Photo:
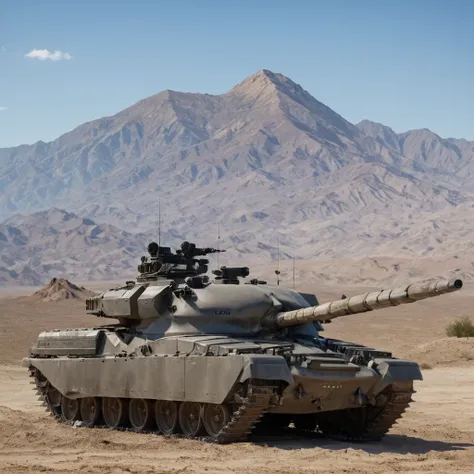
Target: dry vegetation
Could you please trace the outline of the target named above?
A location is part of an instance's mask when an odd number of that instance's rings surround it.
[[[449,324],[446,328],[446,333],[448,337],[455,337],[459,338],[463,337],[465,338],[474,337],[474,325],[472,321],[469,317],[463,317]]]

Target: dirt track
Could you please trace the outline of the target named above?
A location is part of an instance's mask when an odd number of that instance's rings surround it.
[[[412,472],[474,472],[474,367],[442,368],[426,371],[424,382],[416,384],[415,402],[402,420],[381,443],[359,444],[331,441],[317,437],[313,439],[298,438],[287,435],[283,441],[269,439],[224,446],[213,445],[182,439],[165,439],[159,436],[96,429],[76,428],[61,425],[46,415],[35,398],[24,369],[16,366],[0,366],[0,473],[35,473],[39,472],[74,473],[84,472],[91,473],[244,473],[252,471],[257,474],[323,472],[327,473],[356,472],[379,473],[399,471]]]

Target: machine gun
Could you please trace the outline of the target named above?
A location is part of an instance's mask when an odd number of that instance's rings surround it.
[[[213,248],[208,247],[206,248],[199,248],[193,243],[187,242],[189,241],[184,241],[181,245],[181,250],[177,250],[176,252],[178,255],[182,255],[186,258],[193,258],[197,256],[202,256],[207,255],[213,253],[218,253],[225,252],[225,250],[220,250]]]

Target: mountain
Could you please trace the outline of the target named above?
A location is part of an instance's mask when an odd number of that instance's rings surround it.
[[[14,215],[0,225],[0,265],[12,272],[9,278],[3,274],[3,284],[13,280],[18,284],[37,286],[52,278],[69,276],[93,279],[113,279],[125,274],[134,274],[140,255],[144,254],[151,237],[143,234],[132,234],[108,224],[98,224],[91,219],[79,217],[73,213],[51,207],[51,209],[29,215]],[[0,266],[0,283],[2,275]]]
[[[25,286],[38,286],[42,284],[43,280],[41,276],[26,266],[23,267],[20,271],[16,271],[10,268],[2,267],[0,269],[0,286],[6,285]]]
[[[413,160],[414,166],[437,177],[447,174],[453,178],[453,183],[460,183],[463,188],[467,188],[472,191],[474,187],[473,179],[474,173],[474,143],[463,139],[448,138],[444,139],[427,129],[411,130],[397,135],[391,128],[368,120],[364,120],[357,124],[357,128],[366,135],[373,138],[380,144],[397,152]]]
[[[7,269],[17,271],[23,265],[50,278],[58,271],[73,277],[102,278],[111,271],[119,273],[135,264],[147,244],[145,236],[157,239],[160,206],[161,210],[162,240],[172,246],[183,240],[196,240],[199,245],[217,245],[217,221],[221,223],[221,245],[229,250],[221,259],[222,264],[234,264],[239,256],[257,263],[277,257],[278,240],[282,259],[294,254],[300,259],[344,257],[351,258],[375,255],[415,257],[470,252],[474,220],[472,209],[474,204],[474,142],[441,138],[426,129],[398,134],[386,126],[367,121],[354,125],[314,98],[299,85],[283,75],[262,69],[220,96],[167,90],[141,101],[115,115],[86,123],[52,141],[0,150],[0,210],[5,219],[0,236],[0,254]],[[59,204],[65,211],[51,209]]]

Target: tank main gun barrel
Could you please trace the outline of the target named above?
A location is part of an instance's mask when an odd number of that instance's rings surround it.
[[[323,322],[347,315],[360,313],[410,303],[456,291],[462,288],[463,282],[459,278],[450,280],[427,280],[392,289],[376,291],[326,303],[316,306],[308,307],[267,316],[261,321],[264,327],[275,327],[280,328],[304,324],[313,321]]]

